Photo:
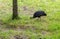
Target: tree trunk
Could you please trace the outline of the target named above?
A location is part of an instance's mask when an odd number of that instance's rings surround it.
[[[13,20],[18,18],[18,11],[17,0],[13,0],[13,14],[12,18]]]

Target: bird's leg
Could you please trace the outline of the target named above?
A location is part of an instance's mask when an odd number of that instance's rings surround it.
[[[40,20],[41,22],[41,18],[40,16]]]

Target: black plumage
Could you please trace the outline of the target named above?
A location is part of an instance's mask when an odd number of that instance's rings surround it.
[[[42,16],[47,16],[47,14],[43,11],[36,11],[33,15],[32,19],[33,18],[37,18],[36,17],[40,18]]]

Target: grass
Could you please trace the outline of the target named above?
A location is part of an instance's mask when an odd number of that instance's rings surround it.
[[[4,0],[0,0],[0,21],[4,22],[3,23],[2,26],[0,23],[1,28],[0,29],[0,38],[3,39],[1,38],[6,39],[12,39],[10,38],[14,39],[14,36],[18,35],[22,35],[24,39],[24,35],[27,39],[27,37],[31,39],[40,39],[38,38],[47,39],[60,39],[60,10],[59,12],[60,8],[60,4],[59,6],[60,2],[60,0],[37,0],[39,1],[35,0],[23,0],[25,1],[21,0],[18,0],[18,9],[19,17],[22,19],[15,20],[11,20],[12,14],[12,0],[11,1],[7,0],[9,1],[5,0],[4,2]],[[31,16],[32,18],[32,14],[36,11],[38,10],[44,10],[46,12],[47,16],[46,17],[42,17],[40,21],[40,19],[30,19]]]

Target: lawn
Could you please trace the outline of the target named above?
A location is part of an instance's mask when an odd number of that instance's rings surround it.
[[[0,30],[0,39],[18,39],[16,38],[22,39],[20,38],[27,39],[60,39],[60,0],[18,0],[18,12],[20,19],[16,20],[13,20],[11,19],[12,15],[12,0],[0,0],[0,27],[1,25]],[[30,19],[30,17],[32,17],[35,11],[39,11],[37,10],[44,10],[46,12],[47,16],[46,17],[42,17],[38,19]]]

